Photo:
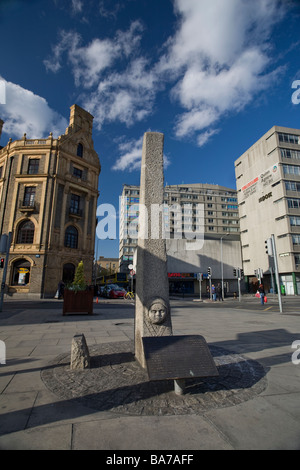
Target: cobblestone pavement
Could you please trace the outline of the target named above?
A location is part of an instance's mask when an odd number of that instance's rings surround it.
[[[90,349],[91,361],[91,368],[83,370],[70,370],[70,355],[61,355],[42,370],[42,378],[47,387],[61,398],[72,399],[84,405],[100,411],[110,410],[119,414],[148,415],[167,415],[200,414],[208,410],[228,406],[233,406],[250,399],[257,394],[261,393],[266,387],[267,381],[263,367],[255,361],[247,359],[240,354],[233,354],[221,348],[212,346],[210,349],[220,376],[201,379],[187,379],[185,383],[185,393],[181,395],[174,394],[174,381],[149,381],[146,371],[140,367],[134,357],[134,342],[120,342],[95,346]]]

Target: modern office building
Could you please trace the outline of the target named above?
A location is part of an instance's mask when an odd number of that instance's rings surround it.
[[[0,234],[12,234],[12,240],[9,252],[8,267],[6,278],[6,291],[9,295],[20,294],[32,297],[54,297],[59,281],[72,282],[77,264],[82,260],[84,264],[86,280],[92,282],[98,187],[98,179],[100,171],[100,162],[94,147],[92,137],[93,116],[77,105],[72,105],[69,124],[65,133],[55,140],[51,134],[45,138],[28,140],[25,133],[21,140],[9,140],[8,144],[0,149]]]
[[[255,272],[259,269],[263,271],[263,281],[267,290],[277,288],[274,273],[274,258],[266,253],[265,241],[274,234],[281,288],[286,294],[300,294],[300,130],[274,126],[242,155],[235,162],[236,181],[238,193],[242,255],[244,272],[248,279],[250,291],[256,290],[258,280]]]
[[[168,272],[171,292],[176,292],[183,288],[188,293],[199,293],[199,283],[197,279],[197,274],[202,272],[204,279],[201,289],[205,293],[208,283],[208,268],[211,268],[213,283],[222,282],[222,273],[226,290],[232,292],[237,290],[237,281],[233,274],[233,268],[241,268],[241,259],[237,195],[235,190],[217,185],[199,184],[186,184],[166,186],[164,193],[164,203],[169,209],[163,208],[162,215],[167,234],[166,241],[168,261]],[[120,215],[120,272],[128,272],[128,265],[133,263],[134,253],[137,243],[137,234],[139,203],[139,186],[123,185]],[[187,249],[187,238],[200,230],[204,234],[204,242],[201,249]]]

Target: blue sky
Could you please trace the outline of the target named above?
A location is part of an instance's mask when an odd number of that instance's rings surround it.
[[[48,136],[51,131],[55,137],[65,132],[68,123],[70,106],[76,103],[89,111],[94,117],[94,144],[100,158],[102,169],[99,181],[99,203],[111,203],[118,209],[118,200],[123,184],[139,184],[142,137],[146,131],[164,132],[165,184],[211,183],[235,188],[234,161],[273,125],[300,128],[300,98],[292,100],[293,93],[298,91],[291,86],[300,78],[300,1],[254,0],[0,0],[1,49],[0,84],[5,82],[5,103],[0,89],[0,116],[5,122],[0,145],[5,145],[10,137],[17,140],[26,132],[28,138]],[[118,240],[97,242],[97,255],[118,257]]]

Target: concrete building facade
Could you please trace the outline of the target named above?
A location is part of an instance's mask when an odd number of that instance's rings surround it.
[[[168,230],[170,237],[166,239],[168,266],[168,273],[171,293],[184,289],[188,293],[199,293],[199,283],[197,279],[197,274],[202,273],[204,278],[201,289],[204,294],[209,283],[208,274],[208,268],[211,268],[212,280],[215,284],[224,280],[225,290],[232,292],[237,290],[237,281],[233,273],[233,268],[242,268],[239,231],[239,222],[237,196],[236,190],[216,185],[198,183],[166,186],[164,192],[164,203],[170,208],[176,206],[182,209],[182,217],[171,211],[162,214],[164,223]],[[128,264],[133,264],[135,248],[137,244],[137,234],[139,202],[139,186],[124,185],[123,188],[120,209],[120,244],[119,248],[120,262],[120,272],[128,272]],[[200,229],[204,232],[204,242],[201,249],[186,249],[186,234],[195,232]],[[182,232],[183,238],[176,238],[178,232]],[[185,214],[183,210],[184,205],[188,205]]]
[[[281,290],[285,293],[293,295],[300,293],[300,130],[283,127],[274,126],[235,161],[235,167],[240,219],[241,243],[244,273],[248,278],[250,292],[257,288],[258,278],[255,272],[260,268],[263,274],[263,282],[267,290],[277,289],[274,273],[274,258],[266,253],[265,241],[274,234],[276,247]]]
[[[93,116],[77,105],[72,105],[69,124],[65,133],[56,139],[50,134],[48,138],[34,139],[27,139],[26,134],[19,141],[10,139],[7,145],[0,149],[0,234],[12,233],[12,242],[10,247],[6,283],[6,290],[10,296],[20,294],[32,297],[54,297],[58,283],[62,279],[66,283],[71,282],[78,263],[83,259],[87,283],[91,282],[93,265],[98,189],[98,179],[101,169],[99,159],[94,147],[92,136]]]

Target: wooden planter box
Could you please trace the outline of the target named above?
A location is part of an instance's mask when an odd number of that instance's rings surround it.
[[[68,313],[72,314],[76,313],[77,314],[86,314],[93,315],[93,300],[94,294],[93,290],[79,291],[77,292],[66,289],[64,291],[63,315],[69,314]]]

